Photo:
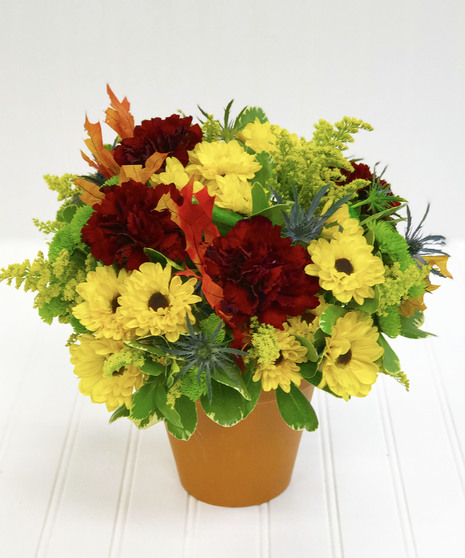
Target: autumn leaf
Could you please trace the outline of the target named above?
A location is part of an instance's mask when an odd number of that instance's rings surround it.
[[[110,107],[105,111],[106,115],[105,122],[123,139],[133,136],[134,128],[134,119],[129,110],[130,109],[130,105],[126,97],[120,102],[114,94],[109,85],[107,85],[107,92],[111,101]]]
[[[83,190],[79,197],[86,204],[92,206],[97,203],[100,203],[105,197],[104,193],[100,189],[98,185],[83,178],[75,178],[73,182],[79,188]]]
[[[145,166],[139,165],[121,165],[119,183],[120,185],[129,180],[133,180],[145,184],[153,174],[160,169],[164,162],[168,154],[169,153],[162,153],[154,152],[145,162]]]
[[[95,158],[91,160],[85,153],[81,152],[84,159],[91,166],[95,168],[108,179],[115,175],[119,174],[119,166],[115,161],[111,152],[104,148],[100,123],[93,124],[86,118],[84,127],[90,137],[84,141],[89,150]]]

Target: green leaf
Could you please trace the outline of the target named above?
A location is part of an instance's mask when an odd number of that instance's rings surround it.
[[[414,339],[425,338],[436,335],[419,329],[419,328],[424,322],[424,317],[422,313],[417,309],[416,309],[413,315],[408,318],[400,314],[400,320],[401,326],[400,335],[405,337]]]
[[[109,420],[110,424],[114,422],[118,419],[124,417],[128,417],[130,413],[129,409],[124,405],[122,405],[116,409],[111,416]]]
[[[259,182],[255,182],[252,187],[252,214],[255,214],[269,207],[269,198],[266,192],[263,187]]]
[[[77,209],[77,205],[69,205],[61,209],[57,212],[57,220],[63,222],[70,223]]]
[[[279,386],[276,391],[276,397],[279,410],[284,420],[292,429],[297,430],[305,429],[309,431],[313,431],[317,429],[318,425],[318,420],[315,411],[306,397],[294,384],[291,384],[290,392],[286,393]]]
[[[299,371],[303,378],[312,384],[314,379],[318,372],[318,363],[309,361],[299,365],[300,369]],[[321,382],[321,374],[320,378],[317,385]]]
[[[170,265],[173,268],[179,270],[183,270],[184,268],[178,264],[161,253],[151,248],[144,248],[144,252],[150,259],[151,263],[161,263],[162,267],[166,267],[166,265]]]
[[[212,221],[217,227],[220,234],[224,236],[230,230],[231,230],[238,221],[245,218],[244,216],[230,210],[218,207],[215,205],[213,208],[212,217]]]
[[[383,335],[380,332],[378,339],[378,343],[384,350],[382,357],[383,361],[383,365],[386,371],[390,373],[394,373],[400,371],[401,369],[400,361],[397,355],[393,350]]]
[[[175,437],[181,440],[188,440],[195,431],[197,424],[197,412],[195,403],[186,396],[182,396],[176,400],[175,407],[181,422],[181,427],[177,426],[167,419],[166,425],[170,433]]]
[[[377,284],[374,289],[375,294],[374,298],[369,299],[365,299],[363,304],[359,305],[353,301],[347,306],[351,309],[363,311],[369,314],[375,313],[378,308],[379,304],[379,289]]]
[[[247,369],[243,376],[246,390],[250,397],[250,400],[245,399],[237,390],[216,381],[212,381],[212,397],[211,402],[206,395],[202,396],[200,400],[204,412],[215,422],[223,426],[232,426],[246,417],[255,407],[261,391],[261,383],[252,381],[253,374]]]
[[[164,373],[165,371],[165,366],[158,362],[156,362],[149,358],[146,358],[144,363],[141,368],[142,371],[146,374],[152,376],[158,376]]]
[[[326,339],[327,335],[320,329],[322,328],[319,328],[314,332],[313,337],[313,343],[318,353],[321,354],[324,349],[326,345]]]
[[[313,343],[306,338],[302,336],[298,335],[295,335],[296,340],[307,349],[307,359],[313,362],[317,362],[319,358],[319,356],[317,352]]]
[[[176,409],[170,406],[167,402],[167,393],[164,386],[159,384],[156,388],[154,392],[154,400],[157,408],[160,414],[168,421],[176,427],[183,428],[180,416]]]
[[[274,164],[270,154],[264,151],[255,155],[255,159],[261,164],[261,168],[255,175],[252,181],[252,183],[258,182],[266,187],[269,181],[273,178],[274,170]]]
[[[244,399],[248,400],[252,399],[248,391],[241,372],[239,368],[232,363],[228,369],[217,369],[212,372],[211,377],[218,382],[234,389],[240,393]]]
[[[332,327],[335,323],[338,318],[345,314],[345,311],[342,307],[334,305],[329,305],[325,310],[320,317],[319,327],[326,334],[330,335]]]
[[[257,117],[259,119],[260,123],[264,123],[268,121],[268,119],[265,113],[261,108],[257,107],[249,107],[244,110],[236,120],[234,127],[237,131],[241,130],[249,123],[253,123]]]
[[[155,400],[155,393],[157,384],[153,382],[146,382],[138,391],[134,393],[130,413],[130,418],[138,420],[142,420],[150,416],[156,412],[157,408]]]
[[[283,226],[285,222],[284,217],[282,212],[289,209],[288,205],[284,204],[277,204],[269,207],[253,215],[253,216],[257,215],[261,215],[267,218],[271,221],[273,225]]]
[[[167,353],[166,348],[166,344],[162,338],[153,337],[149,337],[145,339],[133,340],[125,340],[123,343],[128,346],[159,356],[166,356]]]

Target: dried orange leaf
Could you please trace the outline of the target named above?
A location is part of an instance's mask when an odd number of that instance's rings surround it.
[[[107,92],[111,101],[110,107],[105,111],[106,115],[105,122],[123,139],[133,136],[134,128],[134,119],[129,110],[130,109],[130,105],[126,97],[120,102],[114,94],[109,85],[107,85]]]
[[[97,203],[100,203],[105,197],[104,193],[100,189],[98,185],[83,178],[75,178],[73,182],[78,187],[83,190],[79,197],[86,204],[92,206]]]
[[[94,157],[94,160],[88,159],[90,158],[83,154],[83,158],[93,167],[95,168],[108,179],[115,175],[119,174],[119,166],[115,161],[111,152],[104,148],[100,123],[93,124],[89,122],[87,116],[84,127],[90,137],[84,141],[86,145]]]

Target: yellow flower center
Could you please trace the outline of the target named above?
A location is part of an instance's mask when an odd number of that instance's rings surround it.
[[[348,259],[344,258],[340,258],[335,261],[335,267],[338,272],[340,272],[344,273],[348,275],[352,274],[354,271],[354,269],[351,263]]]
[[[148,307],[153,310],[156,311],[161,308],[165,308],[169,306],[169,301],[164,295],[159,292],[155,292],[157,293],[152,294],[148,302]]]

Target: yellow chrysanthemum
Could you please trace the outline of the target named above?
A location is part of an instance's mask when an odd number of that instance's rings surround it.
[[[118,274],[111,266],[96,267],[96,270],[88,273],[86,281],[77,285],[76,290],[85,301],[74,307],[73,314],[88,330],[95,332],[96,338],[104,337],[118,340],[130,338],[130,334],[125,328],[120,315],[118,298],[121,293],[121,288],[128,275],[126,269],[121,269]]]
[[[268,151],[272,150],[276,143],[276,136],[272,129],[277,128],[273,126],[268,122],[261,123],[258,118],[255,118],[254,122],[249,123],[237,134],[237,138],[257,153],[264,151]]]
[[[178,159],[174,157],[168,157],[165,161],[166,164],[164,172],[152,175],[150,182],[155,185],[162,184],[169,184],[173,183],[180,191],[188,183],[191,177],[186,171],[186,169]],[[193,188],[194,193],[195,193],[202,189],[203,185],[198,181],[194,181]]]
[[[196,322],[191,309],[191,305],[201,301],[201,298],[193,293],[195,287],[196,279],[192,278],[183,282],[179,276],[171,277],[171,266],[162,267],[160,263],[145,262],[141,265],[139,269],[134,271],[124,284],[119,302],[121,315],[125,325],[129,329],[133,329],[136,336],[157,335],[164,335],[168,341],[173,342],[177,341],[180,335],[187,332],[186,313],[192,323]]]
[[[383,355],[383,349],[377,342],[379,334],[370,317],[363,313],[354,311],[346,314],[338,319],[332,328],[331,336],[326,338],[326,346],[323,359],[320,367],[323,375],[322,382],[318,387],[322,388],[327,385],[334,393],[348,400],[350,396],[363,397],[367,395],[377,378],[378,368],[375,361]]]
[[[344,204],[327,220],[321,234],[322,237],[328,239],[332,239],[343,231],[348,234],[363,235],[363,230],[358,219],[351,217],[349,212],[348,205]],[[322,211],[323,214],[330,208],[331,202],[327,202]]]
[[[83,394],[91,397],[93,403],[105,403],[108,411],[112,411],[124,404],[129,408],[131,404],[133,392],[141,387],[144,380],[142,371],[138,367],[130,365],[121,370],[115,372],[110,376],[105,376],[103,372],[104,363],[106,359],[123,348],[122,343],[111,339],[97,338],[87,334],[80,337],[80,344],[70,346],[71,362],[74,366],[74,373],[80,378],[79,389]]]
[[[215,196],[215,204],[220,207],[234,211],[246,215],[250,215],[252,211],[252,192],[251,185],[248,181],[241,178],[236,175],[227,175],[223,177],[218,176],[215,181],[207,181],[207,187],[210,195]]]
[[[194,174],[199,175],[202,182],[207,181],[216,181],[218,176],[224,176],[232,174],[246,180],[252,179],[261,166],[255,159],[254,156],[247,153],[239,143],[235,140],[228,142],[202,142],[197,144],[193,151],[190,152],[190,158],[191,164],[188,165],[187,171],[190,175]]]
[[[363,304],[365,298],[374,298],[373,286],[384,282],[384,268],[382,260],[372,254],[373,247],[367,243],[363,235],[343,232],[329,241],[322,238],[312,241],[307,249],[314,263],[305,266],[305,272],[310,275],[319,277],[320,286],[327,291],[331,291],[336,298],[343,303],[347,303],[353,298],[357,304]]]
[[[261,386],[264,391],[268,391],[279,387],[289,394],[292,381],[296,386],[300,386],[302,378],[300,374],[298,363],[306,362],[307,349],[297,342],[294,336],[283,330],[276,330],[275,334],[279,350],[278,358],[271,363],[265,364],[259,362],[252,380],[256,382],[261,380]]]
[[[307,310],[302,316],[289,317],[286,323],[283,324],[285,331],[292,335],[299,335],[312,341],[313,334],[319,326],[320,317],[328,305],[320,295],[319,297],[320,303],[316,308]]]

